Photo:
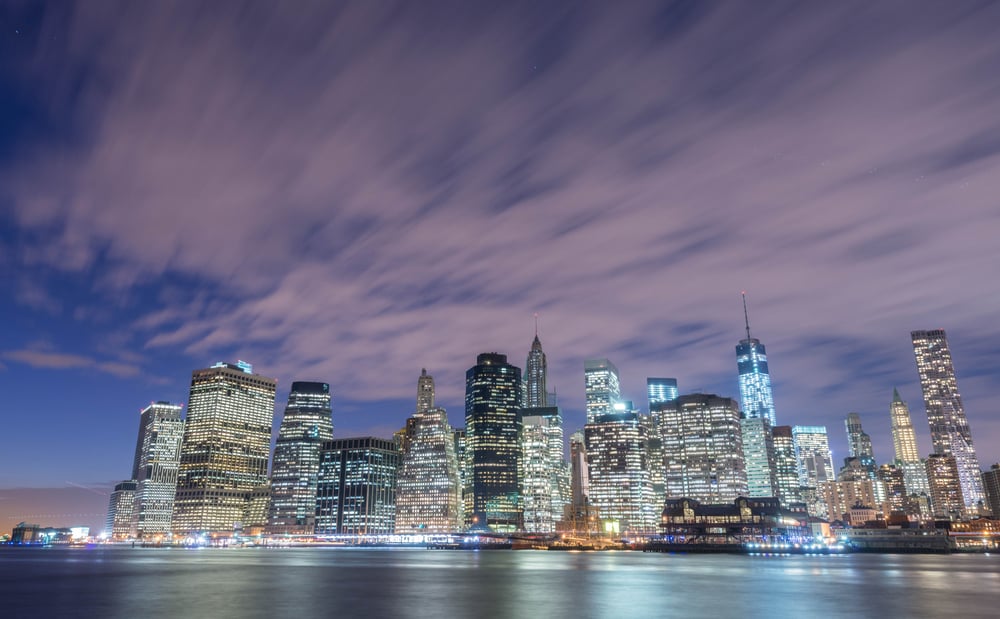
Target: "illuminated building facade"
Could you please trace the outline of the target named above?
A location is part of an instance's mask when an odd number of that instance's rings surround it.
[[[135,505],[137,482],[133,480],[123,480],[116,485],[110,497],[105,526],[105,533],[109,538],[117,540],[131,539],[136,535],[133,526],[133,512]]]
[[[654,405],[654,410],[659,412],[665,467],[665,489],[667,498],[687,498],[706,503],[728,503],[741,496],[746,496],[748,491],[739,408],[734,400],[709,394],[691,394],[680,396],[675,400]]]
[[[962,489],[962,495],[967,508],[974,509],[983,498],[983,492],[980,466],[962,401],[958,388],[950,350],[944,330],[912,331],[911,336],[935,454],[954,456]],[[929,479],[931,486],[935,483]]]
[[[926,470],[930,493],[932,512],[935,518],[955,520],[961,519],[966,511],[966,504],[962,492],[960,472],[958,468],[956,458],[950,455],[930,454],[926,460]]]
[[[524,380],[525,388],[524,406],[532,408],[545,407],[549,406],[547,387],[547,360],[537,333],[536,333],[526,360]]]
[[[554,532],[556,523],[563,515],[564,509],[569,500],[567,493],[568,484],[566,463],[563,454],[563,431],[561,414],[558,407],[535,407],[522,409],[522,443],[521,494],[523,502],[523,529],[530,532]]]
[[[522,527],[522,508],[519,476],[522,426],[521,413],[522,380],[520,368],[509,364],[506,355],[495,353],[486,353],[478,355],[476,364],[466,372],[466,435],[471,493],[472,526],[487,526],[496,531],[515,531]]]
[[[582,508],[588,503],[589,487],[589,474],[584,432],[576,431],[570,437],[570,445],[571,493],[571,502],[574,507]]]
[[[378,438],[364,437],[331,440],[323,443],[320,460],[319,481],[316,496],[316,534],[388,535],[395,531],[397,472],[400,462],[400,453],[394,441]]]
[[[736,347],[740,397],[743,413],[746,418],[766,418],[773,428],[776,424],[776,415],[765,347],[758,339],[751,337],[746,306],[746,299],[744,294],[743,299],[745,313],[746,339],[740,341]]]
[[[879,467],[877,473],[878,479],[884,489],[885,497],[883,505],[883,511],[888,516],[892,511],[908,513],[919,514],[919,510],[909,501],[905,485],[904,471],[895,465],[886,464]]]
[[[871,479],[875,478],[876,465],[870,436],[863,429],[861,419],[859,414],[853,412],[848,414],[845,420],[845,427],[848,440],[849,456],[858,459],[868,473]]]
[[[267,529],[269,533],[297,535],[312,534],[316,527],[316,497],[322,445],[333,438],[333,431],[330,388],[328,383],[297,381],[292,384],[275,445],[271,476],[271,498]]]
[[[777,487],[775,453],[772,430],[769,422],[765,416],[755,418],[742,418],[740,422],[747,481],[747,497],[775,497],[779,496]]]
[[[986,499],[986,506],[991,511],[993,519],[1000,520],[1000,464],[993,464],[989,470],[982,473],[982,477]]]
[[[420,377],[418,378],[417,391],[417,412],[427,412],[435,407],[435,384],[432,376],[427,374],[427,370],[422,368]]]
[[[827,517],[827,509],[820,487],[822,483],[836,480],[826,427],[822,426],[793,426],[792,431],[798,471],[801,497],[810,515],[821,517]]]
[[[925,494],[929,496],[930,489],[927,480],[925,463],[920,457],[910,413],[907,404],[901,399],[898,389],[893,390],[893,399],[890,406],[891,427],[896,465],[902,470],[907,494],[912,495]]]
[[[407,435],[397,478],[395,532],[401,534],[426,533],[453,533],[462,530],[462,495],[458,461],[455,451],[455,438],[445,410],[441,408],[433,408],[426,411],[418,411],[407,424]]]
[[[138,538],[148,538],[166,535],[170,532],[184,429],[184,423],[181,417],[182,406],[165,402],[154,402],[141,411],[139,429],[133,467],[133,478],[137,483],[133,526]]]
[[[648,410],[652,411],[653,404],[663,402],[671,401],[677,398],[679,394],[677,378],[665,378],[649,377],[647,380],[647,398]]]
[[[172,525],[175,534],[206,533],[229,534],[243,526],[251,500],[251,494],[266,485],[275,399],[276,380],[252,373],[252,366],[241,361],[236,364],[222,363],[193,372],[183,441]]]
[[[607,359],[585,360],[585,386],[587,423],[591,423],[600,417],[614,412],[614,405],[621,400],[619,373],[617,367]]]
[[[819,483],[819,491],[827,511],[827,517],[832,520],[848,521],[851,509],[858,505],[873,509],[879,505],[876,498],[872,481],[866,478],[849,481],[828,481]]]
[[[798,463],[795,452],[795,445],[791,426],[778,426],[772,429],[772,440],[774,455],[775,486],[782,506],[786,508],[793,504],[802,503],[798,470]]]
[[[647,415],[639,415],[639,422],[644,425],[647,439],[647,468],[652,494],[653,505],[658,508],[663,505],[666,498],[665,481],[665,469],[663,443],[660,431],[660,420],[658,414],[651,412]]]
[[[638,533],[655,532],[658,508],[653,505],[653,493],[648,474],[646,425],[641,422],[635,411],[627,410],[627,406],[619,405],[624,410],[599,416],[586,424],[584,430],[589,481],[589,504],[597,509],[602,522],[611,523],[612,531]]]

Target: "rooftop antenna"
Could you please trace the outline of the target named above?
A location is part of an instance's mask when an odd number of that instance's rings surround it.
[[[537,339],[538,335],[538,316],[539,316],[537,312],[534,313],[535,331],[535,336]]]
[[[743,304],[745,319],[746,332],[747,336],[747,340],[751,339],[746,299],[746,292],[745,290],[741,292],[742,296]]]

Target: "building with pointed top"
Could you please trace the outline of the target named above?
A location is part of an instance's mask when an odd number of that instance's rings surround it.
[[[549,407],[547,387],[547,362],[536,328],[536,332],[526,362],[524,376],[525,390],[524,407],[528,408]]]
[[[417,412],[425,412],[435,407],[435,384],[432,376],[428,375],[426,369],[422,369],[417,385]]]
[[[773,396],[765,346],[757,338],[751,338],[745,293],[743,297],[745,318],[746,338],[740,341],[736,347],[739,378],[739,387],[743,416],[747,418],[767,418],[772,428],[776,425],[776,417]]]
[[[902,471],[904,478],[904,484],[907,495],[917,495],[924,494],[929,496],[930,490],[927,479],[925,463],[920,457],[910,413],[906,403],[901,398],[898,389],[894,388],[892,401],[890,405],[891,429],[893,441],[895,462]]]

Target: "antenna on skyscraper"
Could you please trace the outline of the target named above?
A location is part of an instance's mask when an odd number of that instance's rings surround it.
[[[745,290],[741,292],[742,296],[744,310],[746,331],[747,335],[747,340],[751,339],[750,335],[750,331],[748,315],[746,299],[746,292]]]
[[[534,316],[535,328],[535,336],[537,339],[538,333],[538,318],[539,314],[536,312],[532,315]]]

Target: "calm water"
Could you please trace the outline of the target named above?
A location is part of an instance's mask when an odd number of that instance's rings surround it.
[[[1000,556],[969,555],[943,556],[859,555],[836,557],[764,557],[646,554],[637,552],[437,551],[418,549],[30,549],[0,548],[0,617],[289,617],[293,616],[438,617],[811,617],[1000,617]]]

